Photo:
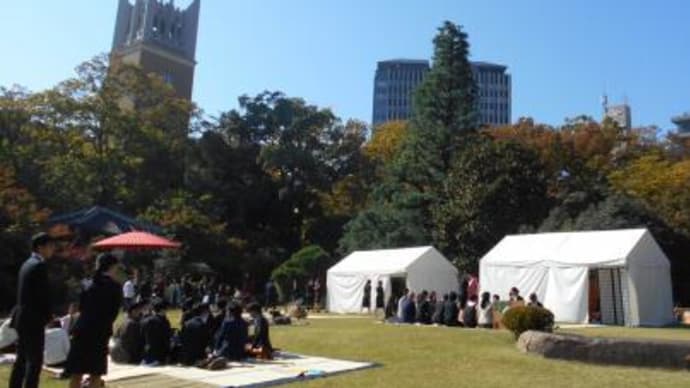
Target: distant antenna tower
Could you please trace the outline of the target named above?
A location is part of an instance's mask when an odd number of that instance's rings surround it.
[[[606,94],[607,93],[604,93],[601,98],[601,102],[604,114],[606,114],[608,111],[608,98]]]

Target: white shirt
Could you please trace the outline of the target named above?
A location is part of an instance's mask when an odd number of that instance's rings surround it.
[[[55,365],[66,361],[70,346],[69,338],[65,330],[61,328],[52,328],[45,331],[44,362],[47,365]]]
[[[37,259],[42,262],[44,262],[45,261],[43,257],[39,254],[35,252],[32,252],[32,257]]]
[[[0,326],[0,349],[7,347],[13,344],[17,341],[18,337],[16,330],[10,327],[11,319],[6,319]]]
[[[134,284],[132,280],[128,280],[124,283],[123,288],[123,297],[126,298],[133,298],[136,296]]]
[[[493,323],[493,307],[492,303],[488,303],[485,308],[482,308],[480,303],[477,306],[477,323],[480,325],[488,325]]]
[[[403,319],[403,313],[404,315],[403,308],[404,304],[408,298],[407,295],[403,295],[398,301],[397,317],[401,320]]]

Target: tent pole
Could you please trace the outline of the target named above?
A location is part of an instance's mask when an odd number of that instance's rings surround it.
[[[614,318],[614,324],[618,324],[617,308],[616,297],[616,292],[615,281],[614,270],[610,268],[611,289],[612,294],[612,299]]]

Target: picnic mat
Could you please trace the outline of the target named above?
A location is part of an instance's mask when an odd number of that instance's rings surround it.
[[[270,361],[254,360],[239,363],[231,362],[228,369],[217,371],[213,371],[191,367],[170,366],[156,367],[116,364],[109,361],[109,374],[103,378],[112,387],[148,387],[159,386],[187,388],[206,387],[263,387],[328,376],[372,367],[373,363],[348,361],[319,357],[314,357],[283,352],[279,352],[275,359]],[[50,368],[46,368],[54,372],[61,371]]]

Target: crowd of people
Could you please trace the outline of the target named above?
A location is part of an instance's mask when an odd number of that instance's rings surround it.
[[[123,322],[116,329],[110,344],[110,355],[115,362],[153,366],[173,363],[190,366],[209,367],[213,369],[223,368],[228,361],[236,361],[249,357],[272,359],[273,349],[270,341],[268,320],[263,316],[261,306],[257,303],[251,303],[245,306],[237,301],[218,300],[213,306],[203,302],[195,303],[191,300],[184,303],[179,330],[173,330],[169,320],[166,315],[166,302],[159,300],[152,303],[141,301],[130,304]],[[243,309],[249,314],[251,325],[243,318]],[[249,335],[250,327],[253,335]]]
[[[270,341],[268,320],[264,317],[261,306],[245,293],[214,281],[205,279],[194,283],[187,277],[166,282],[159,278],[150,281],[138,281],[137,276],[130,276],[122,285],[116,280],[123,269],[118,259],[109,253],[97,256],[94,275],[83,283],[79,303],[70,304],[67,314],[61,317],[54,316],[45,262],[52,257],[56,249],[56,243],[48,234],[40,233],[32,237],[32,253],[19,270],[17,303],[10,318],[0,324],[0,348],[10,348],[17,354],[8,384],[10,388],[37,387],[43,364],[65,368],[62,377],[70,379],[70,387],[102,387],[102,375],[107,374],[108,354],[116,362],[153,366],[171,363],[214,369],[225,368],[228,362],[250,357],[271,359],[274,351]],[[166,314],[167,307],[183,307],[178,330],[173,328]],[[113,330],[114,323],[122,310],[126,312],[124,320]],[[246,310],[250,323],[242,315]]]
[[[510,291],[508,301],[502,301],[499,295],[484,291],[479,297],[476,293],[451,292],[440,296],[434,291],[421,290],[418,294],[406,288],[401,295],[391,295],[384,307],[382,302],[384,291],[380,281],[376,290],[376,312],[380,308],[384,309],[384,318],[386,322],[431,325],[443,325],[452,327],[483,328],[493,328],[499,322],[494,322],[495,313],[504,313],[510,308],[517,306],[526,306],[544,307],[535,293],[530,294],[527,304],[515,286]],[[364,289],[363,306],[368,307],[371,290],[370,282],[367,282]]]

